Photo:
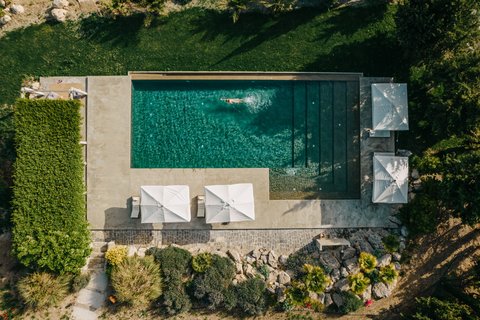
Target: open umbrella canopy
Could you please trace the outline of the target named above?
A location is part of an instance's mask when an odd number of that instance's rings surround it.
[[[217,185],[205,186],[205,196],[206,218],[206,223],[218,223],[244,221],[253,221],[255,218],[254,206],[253,185],[250,183],[241,183],[243,184],[221,185]]]
[[[166,223],[189,222],[191,219],[189,187],[186,185],[169,185],[165,186],[141,186],[141,223]]]
[[[377,203],[408,203],[408,157],[400,157],[396,156],[392,153],[375,153],[373,160],[374,179],[373,186],[372,202]]]
[[[406,84],[398,83],[379,83],[371,85],[372,103],[372,116],[373,120],[372,129],[381,131],[396,130],[408,130],[408,109],[407,86]]]

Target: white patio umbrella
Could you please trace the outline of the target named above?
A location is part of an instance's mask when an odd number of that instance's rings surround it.
[[[400,157],[396,156],[392,153],[375,153],[373,159],[374,180],[373,187],[372,202],[377,203],[408,203],[408,157]]]
[[[165,223],[188,222],[191,220],[189,187],[186,185],[169,185],[165,186],[141,186],[141,223]]]
[[[408,130],[408,108],[407,85],[402,83],[378,83],[371,85],[372,103],[372,129],[381,131],[400,130]]]
[[[253,185],[250,183],[241,183],[243,184],[217,185],[205,186],[205,197],[206,219],[206,223],[218,223],[244,221],[253,221],[255,218],[254,206]]]

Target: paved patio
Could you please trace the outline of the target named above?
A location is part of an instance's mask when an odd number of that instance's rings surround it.
[[[80,77],[43,78],[41,82],[44,89],[54,90],[59,83],[83,83],[89,95],[85,102],[83,134],[87,141],[86,150],[87,218],[93,230],[151,230],[200,229],[204,230],[235,229],[302,229],[376,227],[395,227],[388,219],[391,213],[391,206],[371,203],[372,158],[373,152],[394,152],[394,138],[370,138],[364,129],[371,127],[371,111],[370,82],[390,82],[389,78],[360,78],[360,126],[361,198],[352,200],[269,200],[269,178],[268,169],[130,169],[131,118],[131,76],[92,76]],[[192,203],[192,219],[191,223],[175,224],[141,224],[139,219],[130,219],[130,200],[132,196],[139,196],[140,186],[151,184],[159,185],[176,184],[189,184]],[[203,195],[203,186],[211,184],[225,184],[251,182],[254,187],[256,219],[252,222],[248,222],[213,225],[206,224],[204,218],[196,218],[196,195]]]

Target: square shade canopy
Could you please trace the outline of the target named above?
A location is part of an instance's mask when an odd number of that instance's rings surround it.
[[[408,161],[408,157],[400,157],[396,156],[392,153],[375,153],[373,159],[374,180],[373,185],[372,202],[377,203],[408,203],[408,174],[409,170]]]
[[[375,131],[387,131],[408,130],[408,108],[407,85],[403,83],[377,83],[371,85],[372,103],[372,129]]]
[[[252,221],[255,219],[254,204],[253,185],[250,183],[241,183],[243,184],[217,185],[205,186],[206,223],[223,223],[243,221]]]

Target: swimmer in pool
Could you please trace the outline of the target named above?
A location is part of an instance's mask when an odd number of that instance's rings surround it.
[[[244,102],[244,100],[239,98],[221,98],[222,101],[224,101],[229,104],[239,104]]]

